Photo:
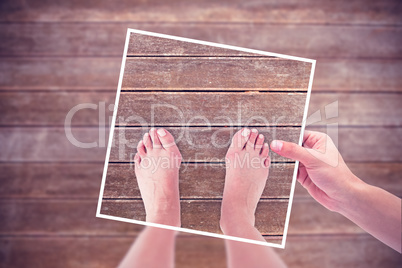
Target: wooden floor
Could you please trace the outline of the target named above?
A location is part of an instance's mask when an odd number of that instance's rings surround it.
[[[373,3],[362,0],[348,1],[298,1],[287,0],[275,2],[247,1],[126,1],[113,2],[107,1],[51,1],[39,0],[34,2],[4,0],[0,5],[0,185],[0,267],[113,267],[117,264],[142,227],[135,225],[95,218],[95,214],[106,150],[109,123],[99,121],[99,112],[111,116],[109,105],[114,103],[127,27],[316,59],[317,63],[309,114],[320,108],[324,118],[324,105],[338,101],[340,117],[321,121],[312,127],[326,132],[325,123],[339,123],[339,149],[353,172],[367,182],[381,187],[402,197],[401,173],[402,169],[402,46],[402,32],[401,4],[397,1],[386,0]],[[290,267],[400,267],[401,255],[385,246],[339,215],[328,211],[318,204],[298,185],[293,206],[286,249],[278,251]],[[191,235],[181,235],[178,240],[176,253],[177,267],[225,267],[225,256],[223,240]],[[64,123],[67,112],[79,103],[91,103],[99,105],[97,110],[86,109],[76,114],[72,121],[72,132],[80,142],[98,142],[95,148],[81,149],[74,146],[66,139]]]

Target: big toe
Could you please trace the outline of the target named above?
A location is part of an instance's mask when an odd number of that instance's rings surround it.
[[[251,132],[249,129],[245,128],[240,130],[236,133],[235,134],[232,139],[232,143],[231,147],[236,149],[241,150],[245,147],[246,144],[249,139]]]
[[[149,132],[149,135],[152,141],[152,147],[158,149],[162,148],[161,147],[161,142],[158,135],[157,136],[156,130],[155,128],[151,128]]]
[[[163,148],[167,149],[172,148],[176,148],[177,146],[175,142],[174,137],[166,130],[162,128],[161,128],[157,130],[157,133],[160,141]]]

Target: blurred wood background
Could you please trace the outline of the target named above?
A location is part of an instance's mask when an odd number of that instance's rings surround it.
[[[366,181],[402,197],[400,177],[402,169],[402,45],[402,7],[400,2],[391,0],[379,1],[350,0],[346,1],[253,1],[132,1],[21,1],[3,0],[0,4],[0,179],[0,267],[115,267],[139,231],[139,226],[95,218],[96,207],[107,144],[108,122],[99,121],[99,112],[111,116],[108,105],[114,102],[127,27],[268,51],[316,59],[317,63],[309,114],[319,109],[324,116],[324,106],[335,101],[339,102],[339,117],[322,121],[314,125],[315,129],[326,131],[325,124],[339,123],[339,149],[353,172]],[[286,249],[278,251],[290,267],[400,267],[402,256],[365,233],[351,222],[319,205],[298,185],[293,206]],[[225,267],[225,256],[223,240],[199,236],[183,235],[178,238],[176,255],[177,267]],[[67,140],[64,128],[65,116],[71,108],[82,103],[98,104],[97,110],[85,109],[73,118],[71,131],[80,142],[97,142],[97,147],[85,149],[76,148]]]

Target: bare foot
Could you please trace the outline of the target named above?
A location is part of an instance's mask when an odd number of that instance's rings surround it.
[[[181,155],[172,135],[164,129],[151,129],[138,144],[137,149],[137,153],[134,158],[135,164],[135,172],[143,201],[145,206],[146,214],[146,221],[156,223],[174,226],[180,226],[180,202],[178,182],[179,182],[179,169],[181,162]]]
[[[226,155],[226,171],[225,184],[222,203],[221,214],[221,229],[226,234],[234,231],[232,227],[240,227],[243,223],[253,227],[255,223],[255,211],[260,198],[265,186],[269,171],[270,159],[268,155],[269,151],[268,143],[264,143],[264,137],[261,133],[259,136],[257,129],[242,129],[233,136],[232,143]]]

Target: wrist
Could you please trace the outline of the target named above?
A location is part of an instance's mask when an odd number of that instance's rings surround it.
[[[335,211],[347,217],[351,213],[356,210],[362,201],[362,197],[364,197],[364,193],[369,185],[364,182],[357,177],[352,172],[347,181],[348,182],[346,186],[344,191],[340,194],[335,207]]]

